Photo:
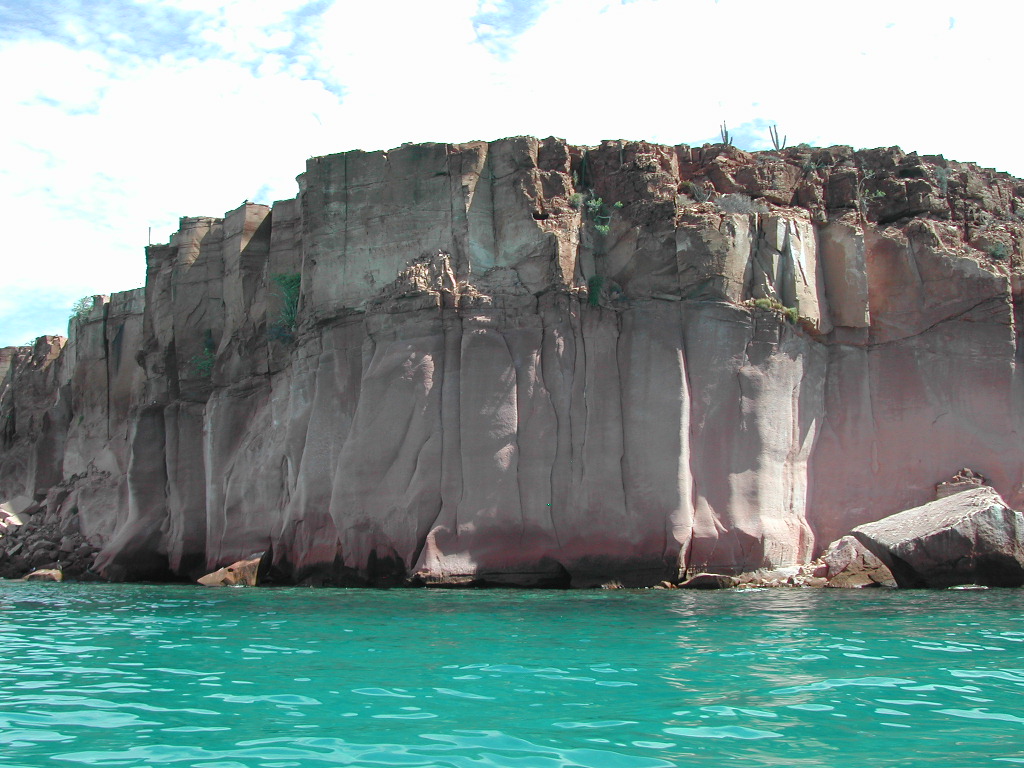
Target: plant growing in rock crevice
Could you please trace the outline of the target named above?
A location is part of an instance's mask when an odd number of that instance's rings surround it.
[[[807,159],[802,163],[801,168],[803,175],[805,179],[821,170],[825,169],[829,167],[829,163],[822,159],[817,160]]]
[[[216,346],[211,329],[207,329],[204,334],[203,351],[191,357],[188,362],[188,373],[191,378],[209,378],[212,374],[216,359]]]
[[[284,342],[289,342],[293,340],[298,316],[298,307],[301,285],[301,273],[281,273],[270,276],[276,287],[271,293],[282,301],[277,321],[270,325],[268,329],[268,336],[273,339]]]
[[[1002,242],[995,242],[985,247],[984,250],[991,258],[998,260],[1005,260],[1009,258],[1010,254],[1010,249]]]
[[[624,206],[621,201],[608,206],[602,198],[597,196],[593,190],[589,188],[582,192],[576,192],[569,197],[569,205],[573,208],[578,210],[582,209],[586,217],[592,224],[595,231],[601,235],[606,235],[610,232],[611,213],[612,209],[619,209]]]
[[[747,303],[758,309],[780,313],[792,324],[796,324],[800,318],[797,307],[788,307],[778,300],[769,298],[756,298]]]
[[[604,284],[605,278],[601,275],[592,275],[588,281],[588,304],[592,307],[596,307],[599,305],[601,292]]]
[[[188,373],[191,378],[209,378],[212,374],[213,369],[215,362],[215,354],[213,351],[204,349],[204,351],[191,357],[188,363]]]
[[[696,203],[701,204],[707,202],[711,197],[714,189],[691,180],[682,182],[679,188],[682,193],[690,196]]]
[[[879,189],[867,190],[867,183],[871,180],[876,178],[877,174],[875,170],[868,170],[861,173],[856,186],[856,201],[862,218],[866,223],[867,219],[867,206],[869,202],[881,199],[886,197],[886,192]]]
[[[586,210],[588,217],[593,224],[595,230],[602,235],[607,235],[610,230],[611,214],[601,197],[592,197],[586,201]]]

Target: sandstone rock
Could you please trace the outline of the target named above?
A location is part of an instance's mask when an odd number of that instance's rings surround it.
[[[50,581],[59,582],[63,581],[63,574],[61,570],[57,569],[44,568],[30,572],[23,577],[25,581]]]
[[[856,528],[851,535],[886,563],[901,587],[946,587],[962,584],[974,584],[1003,587],[1024,585],[1024,515],[1009,508],[996,491],[987,486],[964,491]]]
[[[895,587],[897,584],[892,574],[885,564],[854,537],[848,535],[830,544],[820,558],[826,574],[821,574],[815,569],[816,577],[824,576],[826,586],[840,588],[885,587]]]
[[[266,553],[258,553],[199,578],[197,582],[205,586],[258,586],[260,570]]]

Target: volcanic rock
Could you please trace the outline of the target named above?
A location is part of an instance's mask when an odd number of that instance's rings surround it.
[[[727,575],[707,573],[699,573],[678,584],[678,588],[685,589],[710,590],[725,589],[731,588],[736,586],[738,582],[734,577]]]
[[[840,588],[887,587],[896,587],[897,584],[891,572],[884,563],[853,536],[847,535],[830,544],[819,560],[826,566],[824,586]]]
[[[1024,182],[986,168],[900,150],[796,147],[767,153],[622,141],[581,148],[555,138],[517,137],[490,142],[412,145],[310,158],[294,199],[242,206],[220,217],[184,217],[169,242],[146,247],[146,287],[95,299],[69,326],[69,334],[0,352],[0,502],[33,509],[24,531],[0,537],[0,576],[59,561],[68,579],[96,571],[111,579],[195,579],[256,551],[271,550],[275,574],[292,583],[581,586],[675,584],[687,574],[769,572],[805,564],[826,545],[857,526],[932,500],[936,484],[964,465],[982,473],[1010,505],[1024,506],[1024,390],[1019,367],[1024,309]]]
[[[257,586],[260,580],[261,565],[264,561],[265,553],[258,553],[199,578],[197,582],[205,586]]]
[[[851,532],[854,537],[888,566],[900,587],[927,587],[942,588],[964,584],[1010,587],[1024,585],[1024,515],[1010,508],[995,490],[986,485],[967,490],[856,528]]]

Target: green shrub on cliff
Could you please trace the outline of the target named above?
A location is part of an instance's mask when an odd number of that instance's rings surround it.
[[[611,214],[601,197],[592,197],[586,201],[586,211],[596,230],[599,234],[606,235],[610,230]]]
[[[301,273],[281,273],[270,276],[276,287],[271,293],[279,298],[281,302],[281,306],[278,320],[269,327],[268,334],[272,339],[286,342],[293,340],[297,319],[298,306],[301,284]]]
[[[750,303],[756,308],[763,310],[777,312],[783,315],[791,324],[796,324],[800,318],[797,307],[787,307],[777,300],[766,298],[753,299]]]
[[[1006,260],[1010,255],[1009,249],[1003,242],[997,242],[987,246],[984,250],[988,255],[997,260]]]
[[[192,378],[207,378],[211,377],[216,359],[216,343],[214,339],[212,329],[207,329],[204,334],[203,347],[203,351],[191,357],[188,362],[188,375]]]
[[[607,235],[610,230],[610,224],[612,216],[611,209],[620,209],[624,206],[621,201],[608,206],[602,198],[596,196],[592,189],[586,189],[585,191],[572,194],[568,200],[570,207],[578,210],[582,209],[586,217],[592,224],[595,231],[602,235]]]
[[[213,369],[215,362],[215,353],[211,350],[205,348],[203,352],[193,356],[189,359],[188,366],[188,373],[191,378],[209,378],[212,374]]]
[[[90,312],[94,304],[94,300],[92,296],[84,296],[75,301],[71,308],[71,319],[84,319]]]

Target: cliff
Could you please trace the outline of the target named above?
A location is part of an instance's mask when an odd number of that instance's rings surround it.
[[[734,572],[804,563],[851,528],[934,499],[935,485],[966,465],[984,474],[1011,506],[1024,504],[1024,395],[1020,370],[1024,183],[999,172],[897,149],[799,148],[751,154],[729,146],[675,147],[617,141],[589,148],[521,137],[488,143],[407,145],[387,152],[352,152],[309,159],[297,198],[266,206],[247,203],[221,218],[184,218],[168,244],[148,246],[146,288],[104,298],[71,322],[68,341],[49,337],[0,355],[0,498],[9,510],[99,549],[92,569],[111,579],[190,578],[268,548],[279,580],[308,583],[481,583],[537,585],[650,584],[700,571]],[[10,572],[62,559],[46,547],[0,561]]]

